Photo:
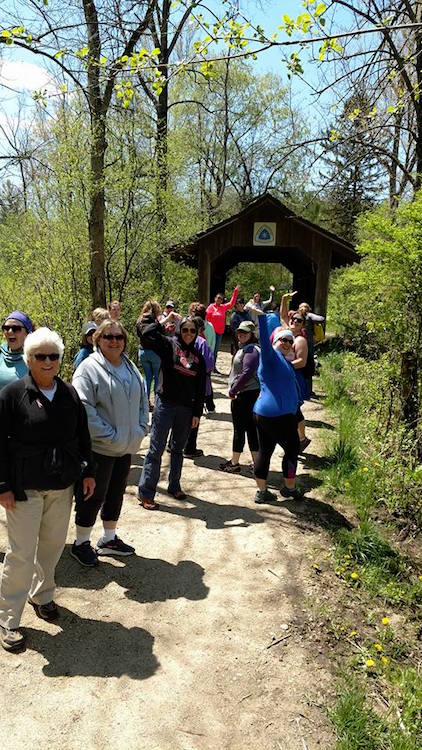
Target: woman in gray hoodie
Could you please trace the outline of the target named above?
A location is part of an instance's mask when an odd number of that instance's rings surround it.
[[[136,453],[148,429],[148,402],[144,381],[135,365],[126,355],[127,332],[119,322],[104,320],[93,334],[94,352],[80,364],[75,373],[72,382],[86,410],[94,458],[97,464],[97,485],[93,496],[86,502],[80,493],[76,492],[76,538],[71,551],[72,556],[88,568],[98,564],[97,555],[109,555],[126,556],[134,553],[134,548],[122,541],[116,534],[117,522],[119,518],[131,463],[131,454]],[[100,509],[103,526],[103,533],[94,552],[90,542],[91,533]]]

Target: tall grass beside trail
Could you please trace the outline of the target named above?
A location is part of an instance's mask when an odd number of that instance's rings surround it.
[[[342,673],[337,685],[337,699],[328,713],[338,736],[334,750],[422,750],[422,684],[420,639],[422,631],[422,568],[390,541],[391,533],[378,519],[380,515],[392,525],[410,523],[416,535],[422,529],[422,467],[418,466],[415,448],[400,418],[400,406],[396,389],[397,375],[387,360],[366,362],[354,354],[334,353],[324,357],[321,378],[326,404],[338,417],[338,426],[326,446],[326,465],[322,472],[327,496],[349,501],[355,508],[358,522],[353,529],[336,529],[332,531],[333,550],[332,557],[336,574],[349,591],[361,613],[361,620],[348,630],[343,628],[351,653],[342,663]],[[396,618],[400,626],[390,625],[390,618]]]

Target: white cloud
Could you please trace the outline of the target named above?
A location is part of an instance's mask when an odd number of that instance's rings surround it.
[[[0,63],[0,83],[15,91],[27,91],[32,92],[36,90],[45,90],[49,94],[57,93],[59,88],[49,73],[43,68],[33,63],[22,61],[6,62]]]

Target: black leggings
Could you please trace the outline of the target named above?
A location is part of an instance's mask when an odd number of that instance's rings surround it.
[[[131,454],[126,454],[120,457],[111,457],[93,452],[93,458],[97,465],[96,478],[96,485],[93,496],[87,500],[83,499],[82,489],[80,485],[75,489],[76,525],[83,527],[92,527],[95,523],[98,513],[101,507],[101,520],[106,521],[117,521],[120,515],[124,494],[131,465]]]
[[[253,408],[260,391],[256,389],[254,390],[240,392],[235,399],[231,401],[231,408],[233,423],[233,444],[232,446],[233,452],[242,453],[245,443],[245,433],[247,436],[249,448],[251,452],[257,452],[259,447],[257,431],[253,415]]]
[[[284,454],[282,465],[283,477],[290,479],[295,478],[300,444],[297,429],[297,414],[289,414],[276,417],[265,417],[255,414],[255,419],[258,433],[259,447],[259,451],[254,463],[254,473],[256,478],[266,480],[268,475],[271,458],[277,444],[283,448]]]

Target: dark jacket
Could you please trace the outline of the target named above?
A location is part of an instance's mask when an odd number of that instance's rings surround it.
[[[253,322],[251,316],[247,310],[243,310],[242,312],[238,311],[234,312],[231,318],[230,325],[232,331],[235,332],[238,328],[241,323],[245,321],[249,321]]]
[[[81,477],[94,475],[90,439],[85,410],[74,388],[56,377],[57,390],[51,403],[42,393],[29,374],[7,386],[0,393],[0,492],[13,491],[17,500],[27,500],[25,489],[41,490],[64,489]]]
[[[157,391],[162,401],[167,403],[191,407],[193,416],[201,417],[205,397],[206,369],[204,358],[195,347],[195,339],[189,346],[185,345],[180,336],[170,338],[164,335],[164,330],[159,322],[148,316],[146,316],[137,323],[137,332],[140,338],[141,346],[145,349],[151,349],[161,357],[161,366]]]

